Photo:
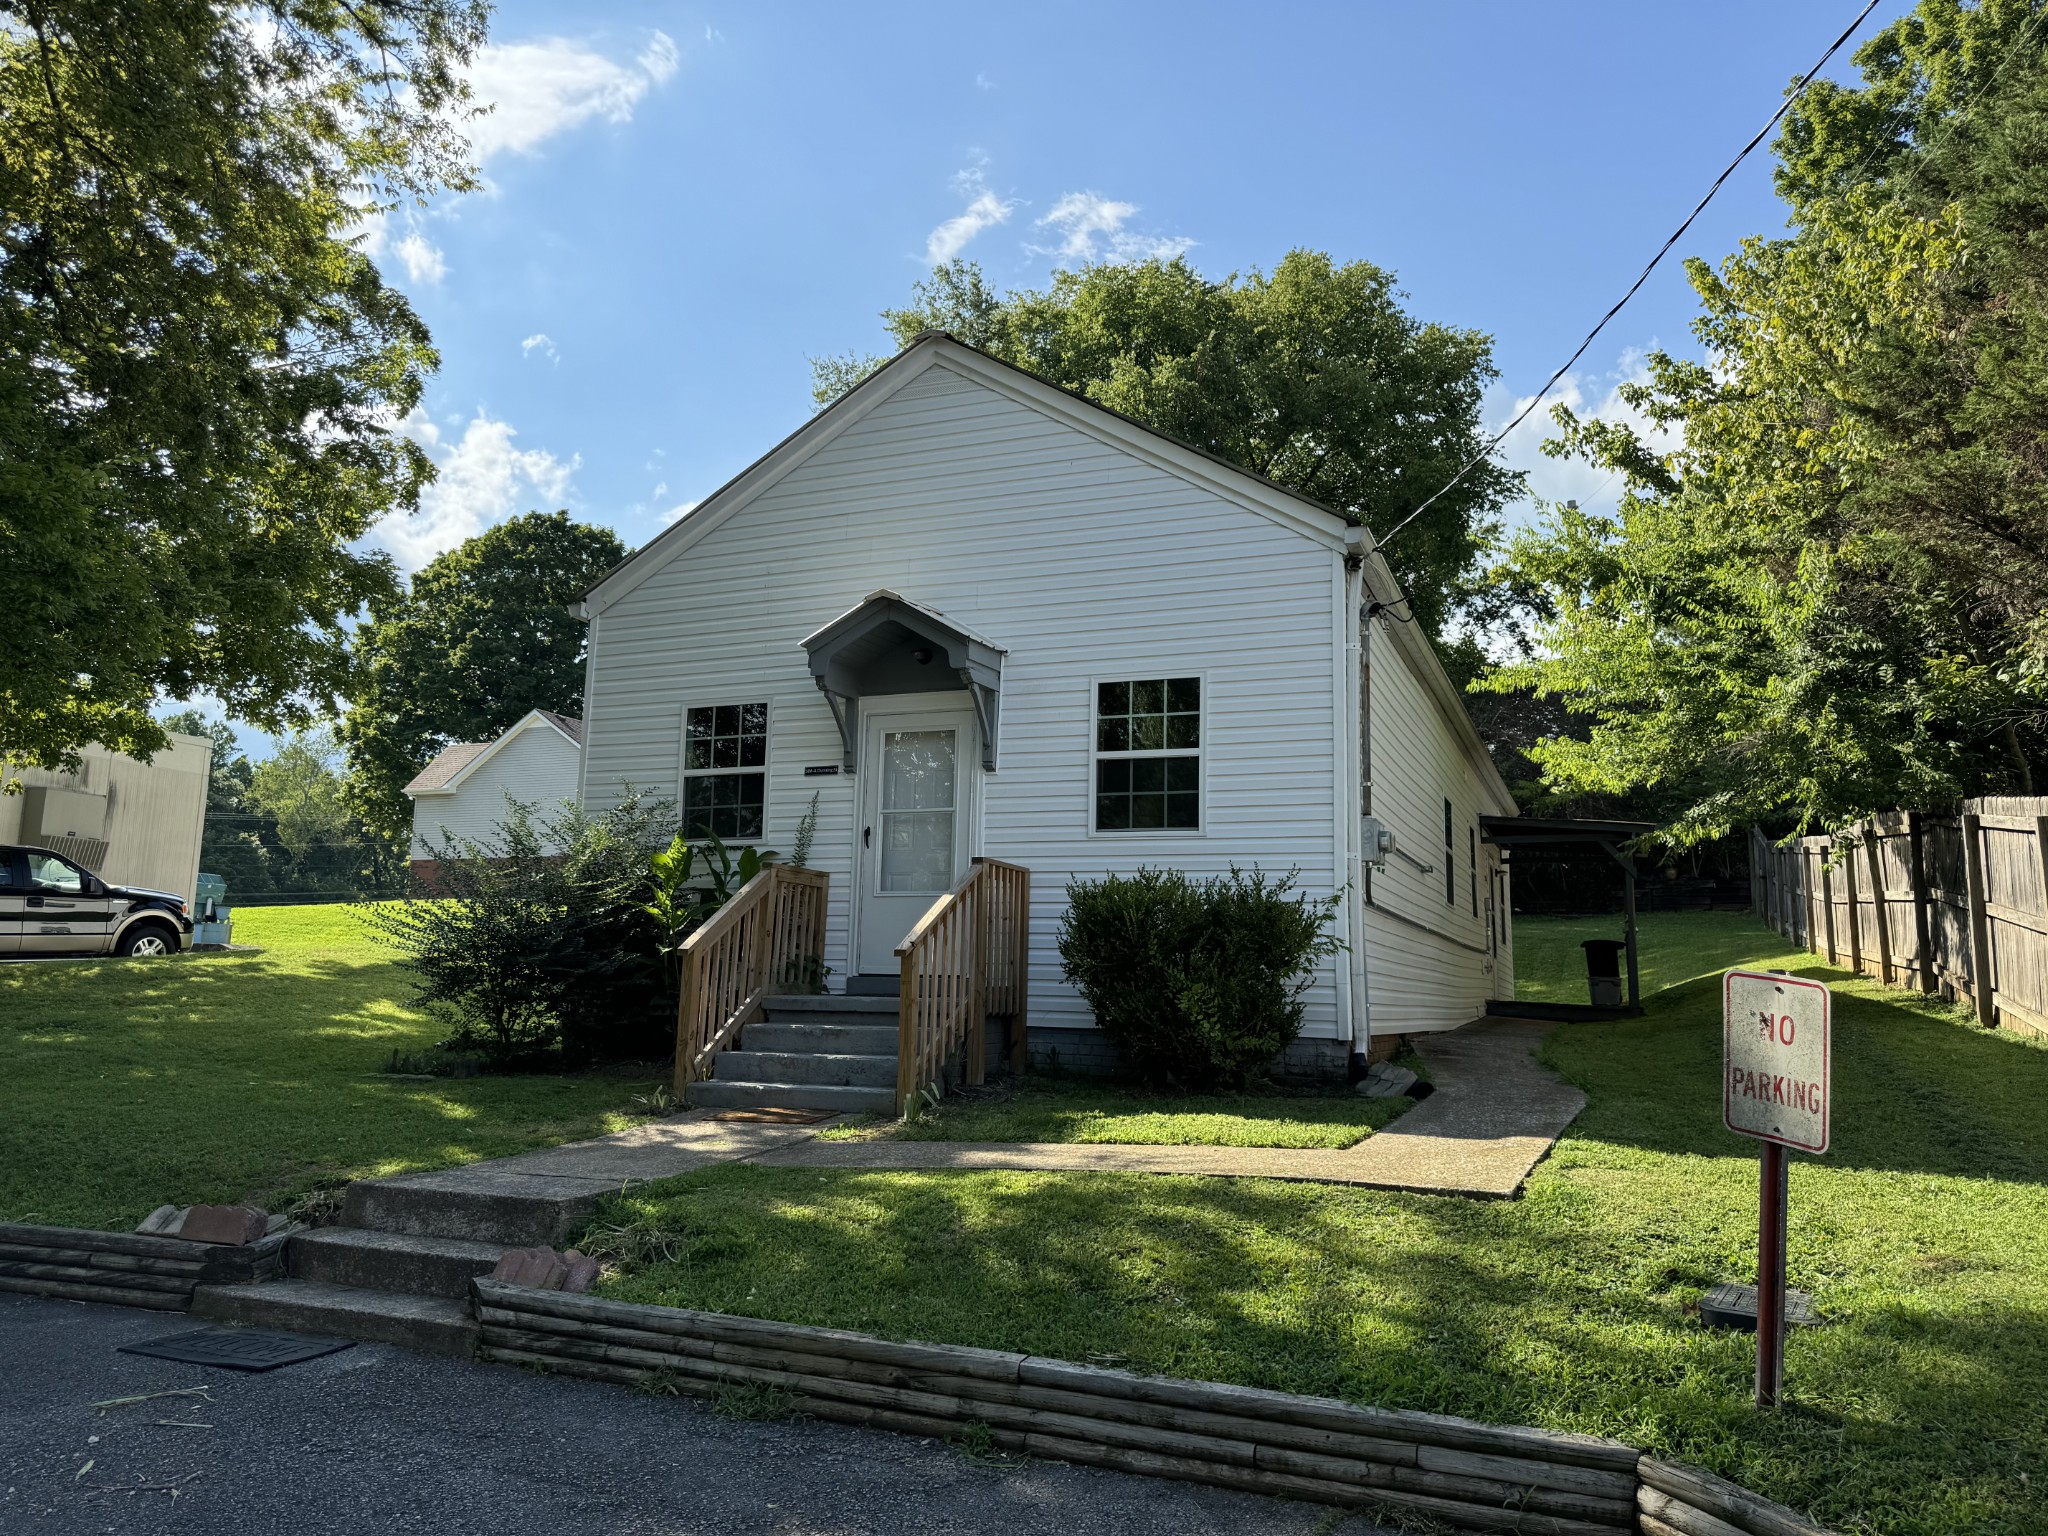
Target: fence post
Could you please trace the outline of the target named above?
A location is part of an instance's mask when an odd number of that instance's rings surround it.
[[[1930,900],[1924,864],[1924,821],[1922,812],[1916,810],[1907,812],[1908,830],[1908,869],[1914,920],[1918,986],[1923,995],[1932,995],[1937,989],[1933,961],[1930,915]]]
[[[1970,972],[1973,1001],[1978,1021],[1988,1027],[1994,1025],[1996,1019],[1989,922],[1981,844],[1981,821],[1975,813],[1964,812],[1960,818],[1964,849],[1971,952]]]
[[[1821,862],[1820,875],[1820,890],[1823,909],[1826,950],[1826,957],[1831,965],[1838,965],[1833,890],[1833,875],[1828,856],[1832,851],[1831,840],[1825,850],[1818,850]]]
[[[1852,836],[1848,844],[1844,861],[1845,882],[1847,890],[1848,939],[1851,969],[1860,975],[1863,971],[1862,928],[1859,909],[1860,889],[1856,868],[1856,842]]]
[[[1874,818],[1865,825],[1865,846],[1870,873],[1881,979],[1887,985],[1895,985],[1887,907],[1887,878],[1877,820]]]

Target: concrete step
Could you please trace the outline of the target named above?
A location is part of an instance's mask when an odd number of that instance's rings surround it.
[[[616,1184],[578,1178],[552,1179],[501,1173],[493,1178],[485,1169],[471,1168],[399,1176],[350,1184],[344,1199],[342,1221],[348,1227],[507,1246],[558,1245],[594,1211],[603,1194],[616,1190]]]
[[[744,1050],[720,1052],[715,1059],[714,1074],[718,1081],[893,1088],[898,1073],[895,1056]]]
[[[491,1272],[505,1250],[504,1244],[344,1227],[330,1227],[299,1234],[292,1239],[287,1252],[287,1271],[291,1277],[356,1288],[461,1299],[468,1296],[470,1279]]]
[[[429,1354],[463,1357],[473,1354],[477,1329],[468,1301],[352,1288],[299,1278],[265,1283],[196,1287],[191,1312],[196,1317],[308,1334],[341,1337],[396,1344]]]
[[[806,1021],[750,1024],[742,1033],[741,1048],[747,1051],[840,1054],[895,1057],[898,1043],[898,1029],[893,1021],[887,1024],[842,1024]]]
[[[900,1001],[894,997],[821,994],[772,996],[763,1000],[764,1016],[771,1022],[824,1022],[854,1025],[894,1024],[900,1016]]]
[[[744,1109],[771,1108],[817,1109],[849,1113],[893,1113],[896,1109],[894,1087],[884,1087],[765,1082],[717,1079],[690,1084],[686,1096],[691,1107]]]

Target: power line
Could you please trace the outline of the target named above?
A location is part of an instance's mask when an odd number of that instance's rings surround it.
[[[1520,411],[1445,483],[1400,521],[1389,533],[1375,542],[1381,549],[1432,505],[1461,482],[1470,471],[1487,460],[1579,360],[1581,356],[1635,294],[1741,164],[1764,141],[1821,70],[1876,8],[1879,0],[1871,0],[1799,80],[1767,122],[1724,169],[1691,212],[1658,250],[1621,298],[1601,318],[1566,361]]]

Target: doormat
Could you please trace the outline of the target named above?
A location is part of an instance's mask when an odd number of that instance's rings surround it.
[[[818,1123],[836,1117],[838,1111],[764,1107],[766,1108],[726,1110],[714,1113],[709,1118],[715,1121],[726,1122],[805,1125]]]
[[[257,1329],[208,1327],[120,1348],[121,1352],[194,1365],[212,1366],[248,1372],[265,1372],[354,1347],[354,1340],[310,1337]]]

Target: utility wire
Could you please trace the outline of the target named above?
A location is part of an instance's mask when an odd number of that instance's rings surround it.
[[[1878,0],[1869,0],[1858,15],[1799,80],[1767,122],[1724,169],[1691,212],[1654,255],[1626,292],[1601,318],[1566,361],[1520,411],[1447,481],[1398,523],[1387,535],[1375,541],[1378,548],[1384,548],[1391,540],[1488,458],[1565,376],[1594,341],[1636,293],[1742,163],[1766,139],[1792,105],[1799,100],[1818,73],[1860,27],[1876,7]]]

